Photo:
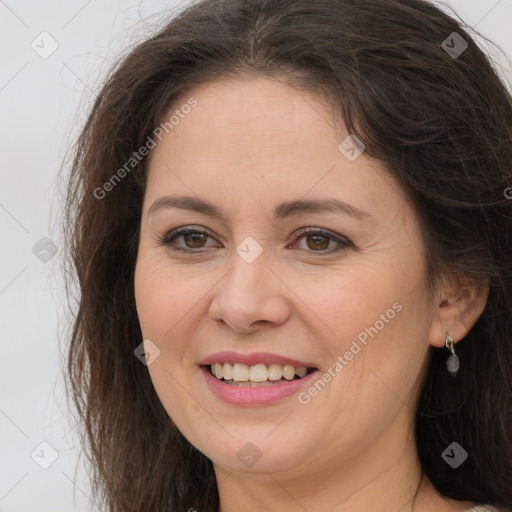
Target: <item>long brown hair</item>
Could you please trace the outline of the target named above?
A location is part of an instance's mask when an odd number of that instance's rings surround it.
[[[512,194],[512,104],[509,93],[489,60],[461,24],[424,0],[205,0],[188,7],[151,38],[134,47],[111,71],[78,138],[68,179],[64,229],[69,251],[67,274],[69,291],[76,284],[78,299],[68,352],[69,391],[79,413],[83,447],[91,463],[94,494],[101,508],[112,512],[217,511],[219,500],[212,463],[183,437],[166,413],[155,392],[146,367],[133,355],[142,338],[134,298],[134,274],[148,158],[126,163],[147,141],[177,99],[197,85],[219,78],[249,73],[284,80],[329,98],[349,132],[364,142],[368,154],[384,162],[415,204],[428,256],[428,275],[431,285],[442,272],[457,272],[491,285],[486,309],[457,350],[461,368],[455,380],[445,370],[446,351],[432,347],[428,371],[416,413],[416,442],[422,468],[441,494],[456,499],[488,503],[512,509]],[[467,450],[469,457],[458,469],[450,468],[440,454],[454,440]]]

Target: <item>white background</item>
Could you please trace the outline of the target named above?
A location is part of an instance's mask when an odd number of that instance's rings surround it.
[[[56,221],[59,214],[58,171],[107,70],[121,51],[155,31],[163,12],[176,12],[189,2],[143,1],[139,3],[114,0],[35,1],[0,0],[0,131],[1,157],[0,220],[1,238],[0,297],[1,342],[0,377],[0,512],[63,512],[91,510],[90,491],[74,430],[67,409],[62,377],[65,316],[65,297],[59,265],[62,246]],[[454,0],[449,2],[467,23],[497,43],[508,57],[512,56],[512,0]],[[30,46],[44,30],[58,42],[58,49],[46,59],[41,58]],[[32,253],[33,246],[44,237],[49,238],[57,249],[56,255],[45,264]],[[500,62],[507,81],[511,81],[511,69],[507,58],[491,48],[491,56]],[[32,459],[49,462],[53,450],[41,442],[48,442],[53,448],[58,459],[47,469],[43,469]]]

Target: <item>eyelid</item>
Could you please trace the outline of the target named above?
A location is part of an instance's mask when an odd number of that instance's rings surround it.
[[[324,228],[314,227],[304,227],[306,228],[301,228],[296,232],[294,234],[294,240],[293,244],[298,243],[305,235],[310,234],[319,234],[327,237],[334,241],[338,244],[337,248],[326,249],[321,251],[306,251],[314,254],[316,253],[320,255],[324,254],[335,253],[339,251],[350,247],[355,248],[351,241],[343,235],[339,235],[331,231]]]
[[[341,242],[345,241],[350,243],[348,239],[342,235],[339,235],[330,230],[324,228],[314,227],[305,227],[303,228],[299,228],[299,230],[293,234],[297,237],[301,236],[307,233],[314,233],[312,234],[319,233],[328,236]]]
[[[351,241],[343,235],[339,235],[331,231],[324,228],[310,226],[297,229],[292,235],[294,240],[287,247],[297,244],[306,234],[318,234],[326,236],[337,243],[339,247],[317,251],[310,250],[305,252],[322,255],[337,252],[350,247],[355,248]],[[159,245],[165,246],[174,251],[192,254],[195,253],[199,254],[208,248],[187,249],[171,247],[171,242],[180,236],[189,233],[200,233],[217,240],[217,237],[205,227],[194,225],[182,226],[171,230],[165,233],[163,237],[156,239]]]
[[[175,239],[182,235],[189,233],[197,233],[204,234],[213,239],[218,239],[207,228],[192,225],[188,226],[183,226],[170,230],[164,234],[162,238],[157,238],[157,242],[161,245],[170,247],[171,239]],[[190,252],[199,252],[199,250],[195,250],[190,249]],[[187,251],[184,248],[183,251]]]

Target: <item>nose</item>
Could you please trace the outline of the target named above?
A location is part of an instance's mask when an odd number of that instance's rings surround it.
[[[290,315],[290,305],[286,298],[286,286],[267,265],[267,259],[262,255],[250,264],[235,253],[232,259],[231,267],[217,287],[209,309],[210,318],[216,322],[228,326],[239,333],[252,333],[263,325],[272,326],[277,326],[286,322]]]

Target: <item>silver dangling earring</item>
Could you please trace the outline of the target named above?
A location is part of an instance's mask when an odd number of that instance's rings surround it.
[[[445,345],[451,352],[450,356],[446,362],[446,366],[449,373],[454,377],[457,373],[459,369],[459,359],[454,350],[454,341],[452,337],[447,332],[445,340]]]

